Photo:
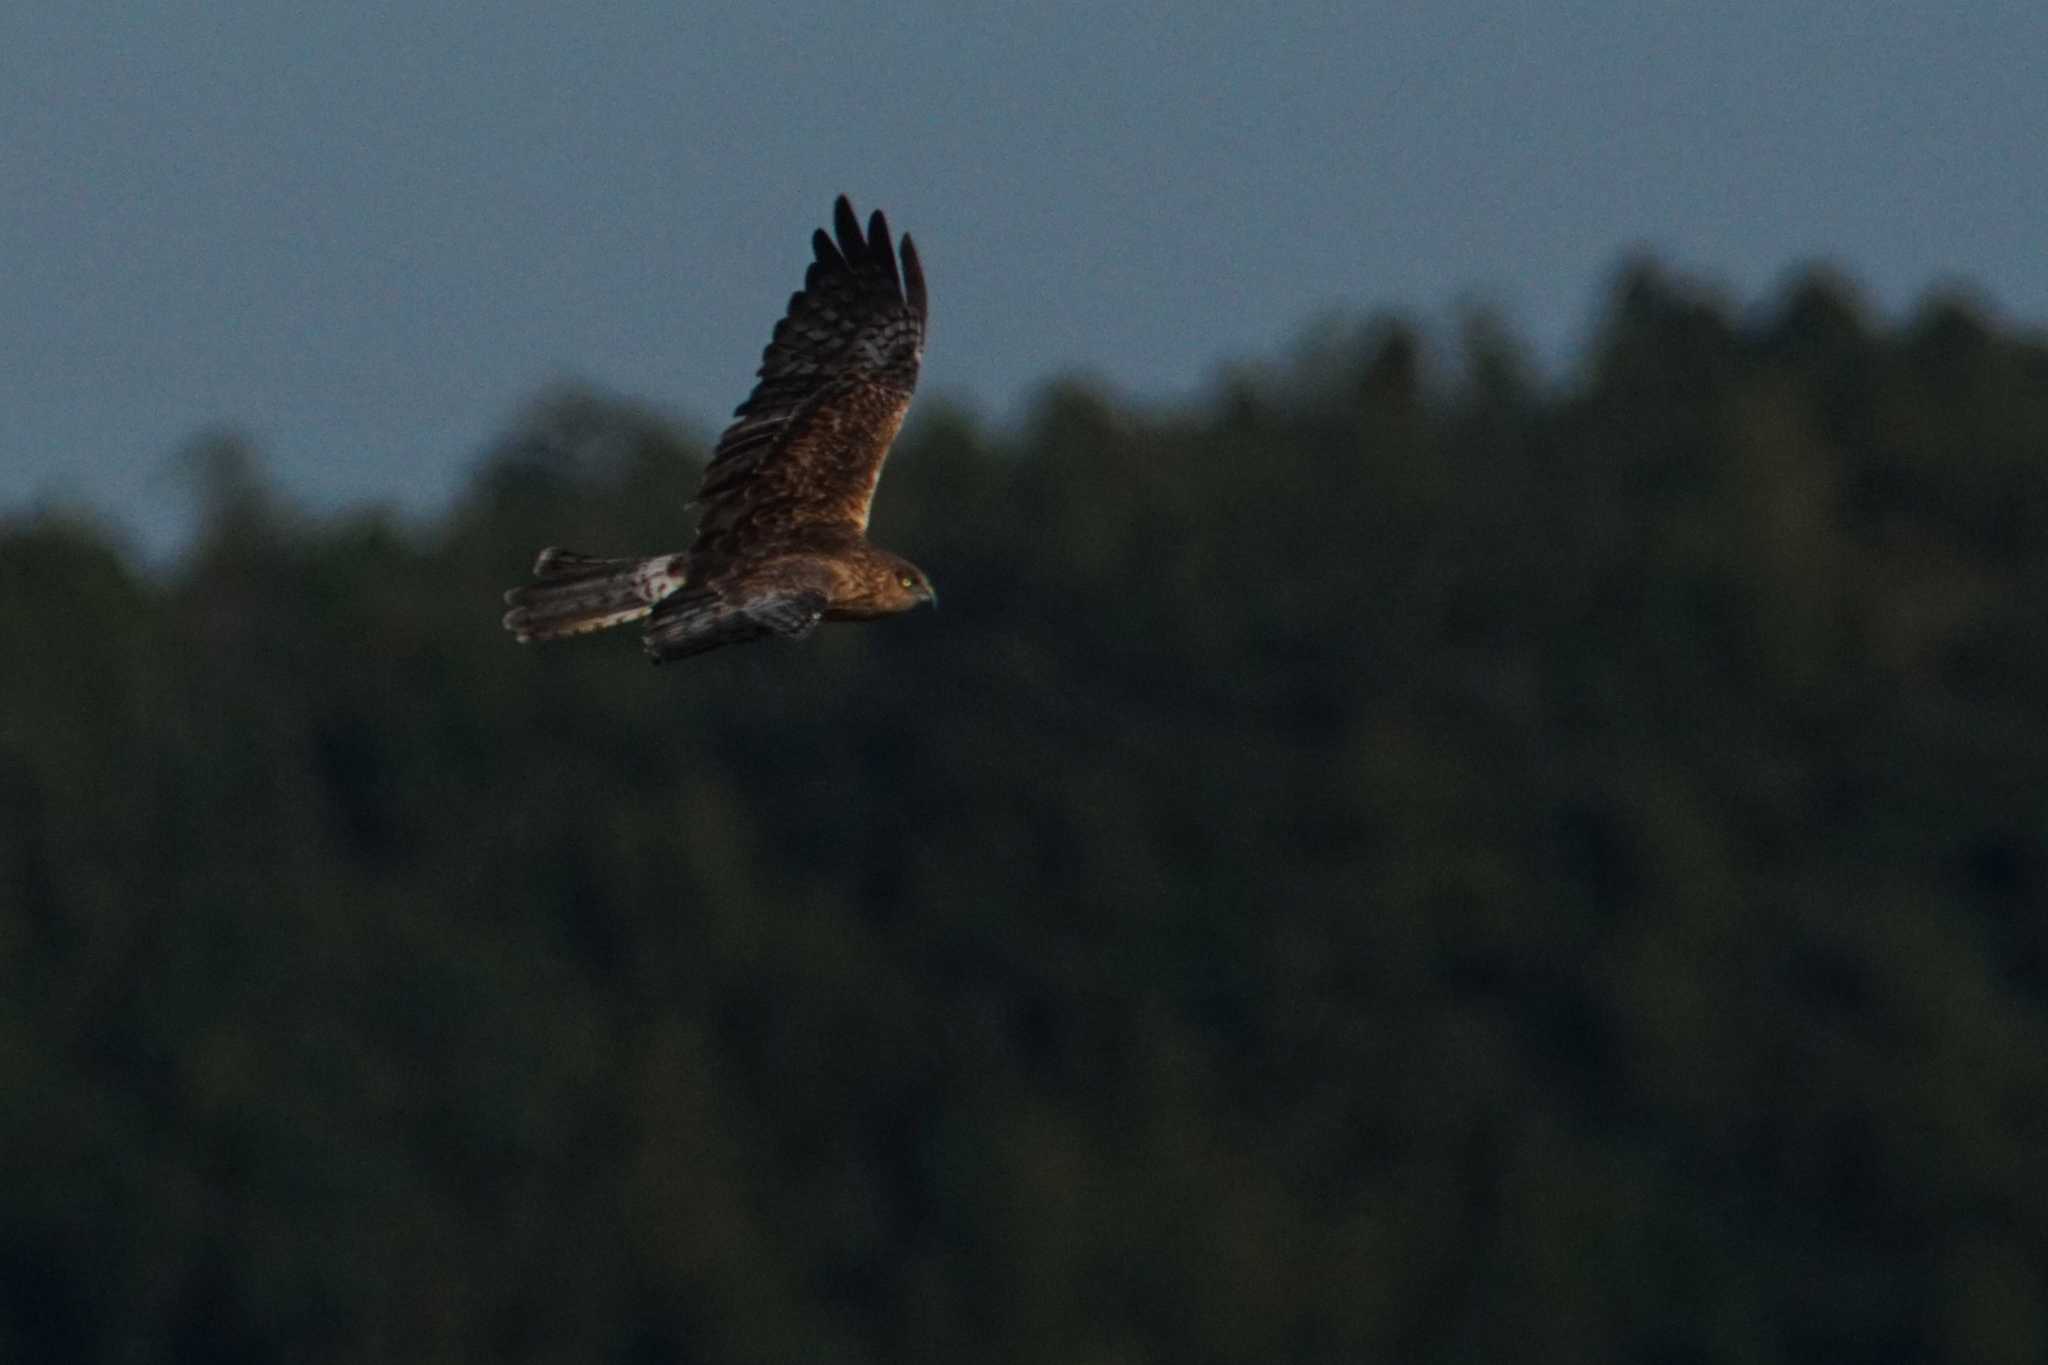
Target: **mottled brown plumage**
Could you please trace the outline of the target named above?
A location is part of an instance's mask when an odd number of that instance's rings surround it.
[[[835,204],[834,232],[813,234],[814,259],[765,350],[755,387],[721,437],[702,478],[697,538],[686,553],[607,560],[549,548],[533,567],[535,582],[507,592],[504,624],[521,641],[561,638],[647,617],[643,646],[658,663],[773,634],[800,639],[822,620],[860,620],[893,614],[935,599],[922,570],[865,539],[869,510],[881,469],[911,400],[922,353],[927,310],[924,278],[911,238],[902,237],[900,262],[883,214],[874,212],[865,231],[844,195]]]

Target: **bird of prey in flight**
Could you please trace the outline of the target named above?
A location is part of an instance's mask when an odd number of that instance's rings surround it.
[[[764,352],[756,385],[718,441],[698,491],[698,531],[688,551],[644,557],[601,558],[550,546],[533,566],[534,581],[507,592],[503,624],[521,643],[577,635],[644,619],[643,648],[658,663],[772,635],[802,639],[824,620],[868,620],[936,601],[930,581],[918,567],[865,537],[876,481],[911,400],[922,354],[927,312],[925,280],[910,236],[901,238],[900,260],[883,213],[873,213],[864,232],[847,197],[835,204],[833,234],[813,233],[814,259]]]

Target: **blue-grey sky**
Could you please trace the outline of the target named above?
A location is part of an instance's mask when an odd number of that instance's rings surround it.
[[[1049,375],[1083,370],[1145,397],[1194,392],[1226,361],[1276,356],[1317,313],[1395,309],[1432,320],[1474,299],[1494,305],[1547,357],[1575,345],[1624,251],[1642,247],[1753,302],[1804,261],[1835,261],[1894,313],[1934,286],[1963,283],[2010,318],[2048,319],[2048,7],[2038,0],[1472,3],[933,3],[689,6],[650,0],[554,4],[454,0],[290,6],[260,0],[6,6],[0,41],[0,516],[51,503],[101,509],[160,546],[184,519],[169,456],[196,431],[231,426],[254,437],[281,486],[315,508],[373,499],[426,509],[462,484],[484,442],[548,381],[581,378],[714,429],[740,396],[833,195],[843,190],[918,236],[934,296],[925,386],[1001,418]]]

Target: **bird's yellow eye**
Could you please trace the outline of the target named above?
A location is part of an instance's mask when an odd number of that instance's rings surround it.
[[[898,579],[899,585],[906,590],[913,590],[916,586],[916,582],[914,578],[907,574],[899,574]]]

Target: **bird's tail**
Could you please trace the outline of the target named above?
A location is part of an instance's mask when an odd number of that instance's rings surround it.
[[[541,552],[533,567],[534,582],[507,591],[503,625],[522,643],[584,634],[643,618],[657,603],[684,585],[684,555],[676,554],[642,558],[600,558],[551,547]]]

